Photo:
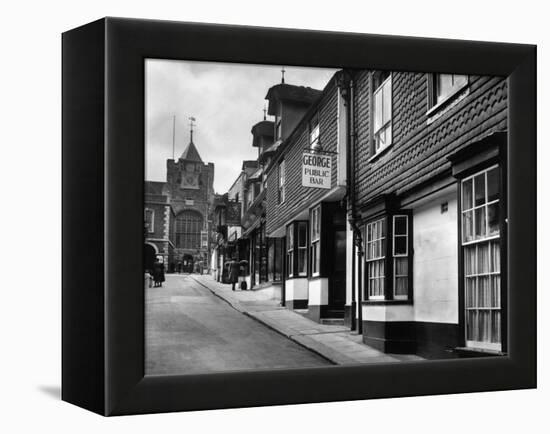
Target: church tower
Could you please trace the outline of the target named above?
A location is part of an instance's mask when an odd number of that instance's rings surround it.
[[[209,222],[211,218],[211,208],[214,196],[213,182],[214,178],[214,163],[204,163],[193,140],[194,118],[190,118],[190,137],[189,142],[178,160],[167,159],[167,188],[170,193],[170,201],[175,217],[171,239],[174,246],[174,262],[176,270],[187,272],[196,271],[196,264],[200,262],[207,265],[210,237]]]

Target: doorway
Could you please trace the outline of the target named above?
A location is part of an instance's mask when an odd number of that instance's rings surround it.
[[[328,303],[327,316],[333,318],[339,318],[344,316],[344,309],[346,298],[346,247],[347,235],[345,229],[338,228],[332,231],[330,243],[332,247],[331,251],[333,255],[329,284],[329,298]]]
[[[185,273],[192,273],[194,268],[194,259],[192,255],[186,254],[187,255],[183,255],[182,262],[182,272]]]

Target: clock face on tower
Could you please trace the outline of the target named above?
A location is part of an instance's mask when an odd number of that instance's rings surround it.
[[[182,188],[193,189],[199,189],[198,174],[196,173],[185,173],[185,171],[182,175],[182,182],[181,186]]]

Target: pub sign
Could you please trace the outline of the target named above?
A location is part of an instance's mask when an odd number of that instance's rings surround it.
[[[331,172],[332,156],[330,155],[309,152],[304,152],[302,158],[302,186],[326,189],[331,189],[331,178],[332,170]]]

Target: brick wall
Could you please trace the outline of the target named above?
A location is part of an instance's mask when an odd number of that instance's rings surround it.
[[[359,206],[380,194],[394,192],[401,194],[450,168],[445,156],[492,132],[506,130],[507,120],[507,92],[505,79],[493,77],[470,76],[469,86],[457,103],[448,109],[439,111],[431,115],[427,115],[428,107],[428,74],[418,73],[397,72],[392,74],[392,112],[393,144],[386,152],[369,162],[371,155],[370,145],[371,133],[370,109],[371,103],[371,71],[360,71],[355,78],[355,119],[357,139],[357,155],[353,165],[356,175],[356,196]]]
[[[278,186],[279,178],[278,167],[280,160],[273,162],[267,175],[267,191],[266,228],[268,236],[291,218],[311,205],[327,193],[327,189],[308,188],[302,187],[302,155],[304,150],[309,147],[309,116],[316,112],[310,110],[298,125],[294,132],[280,148],[285,161],[286,171],[285,203],[278,204]],[[316,106],[319,112],[320,136],[321,143],[324,150],[336,152],[337,148],[337,90],[333,83],[328,85]],[[337,160],[335,155],[332,155],[332,187],[336,187],[337,175]]]

